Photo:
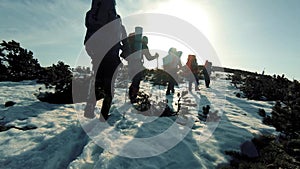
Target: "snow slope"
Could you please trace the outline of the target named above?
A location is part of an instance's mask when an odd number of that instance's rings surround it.
[[[174,117],[147,117],[133,112],[137,112],[125,98],[126,88],[117,88],[111,111],[111,116],[107,123],[101,123],[96,119],[89,120],[82,117],[82,109],[85,104],[67,105],[55,105],[39,102],[33,95],[40,86],[32,82],[21,82],[17,83],[7,82],[0,82],[1,91],[0,102],[4,103],[10,100],[17,102],[15,106],[7,108],[0,107],[0,124],[19,126],[36,126],[36,129],[22,131],[14,128],[0,133],[0,168],[69,168],[73,169],[90,168],[173,168],[213,168],[220,164],[227,162],[231,158],[224,154],[224,150],[238,150],[241,143],[260,133],[275,133],[274,129],[261,123],[262,118],[257,113],[259,108],[265,109],[269,114],[274,103],[270,102],[251,101],[246,99],[236,97],[234,93],[239,91],[230,85],[229,81],[225,81],[225,74],[219,73],[211,83],[211,88],[204,88],[202,81],[200,92],[191,91],[182,98],[182,110],[188,113],[185,125],[176,123],[176,121],[182,123],[182,117],[180,121]],[[165,89],[161,86],[153,86],[144,81],[141,85],[143,91],[151,94],[151,100],[156,102],[168,99],[170,104],[176,109],[177,95],[165,97]],[[204,105],[210,105],[212,113],[216,111],[220,117],[219,121],[212,118],[206,121],[202,121],[197,118],[197,113],[201,113]],[[183,83],[175,91],[181,93],[187,91],[187,84]],[[97,104],[101,108],[101,100]]]
[[[37,85],[33,82],[26,81],[21,83],[3,82],[0,83],[1,89],[0,103],[4,103],[7,101],[15,101],[17,104],[12,107],[6,108],[1,105],[0,112],[1,119],[0,124],[11,125],[19,127],[32,126],[36,126],[38,129],[24,131],[13,128],[4,132],[0,132],[0,168],[6,169],[13,168],[29,168],[66,168],[72,160],[73,160],[80,154],[83,147],[87,142],[88,138],[77,121],[77,117],[72,105],[53,105],[41,102],[36,99],[34,95],[42,85]]]

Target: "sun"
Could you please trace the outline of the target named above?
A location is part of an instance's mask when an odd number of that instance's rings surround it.
[[[163,2],[155,9],[150,12],[154,12],[166,14],[174,16],[184,20],[188,22],[194,26],[202,32],[206,37],[210,37],[212,32],[212,28],[208,13],[205,8],[203,8],[199,2],[195,1],[185,0],[186,1],[180,0],[168,0],[170,1]]]
[[[208,12],[202,7],[200,3],[196,1],[186,0],[185,1],[179,0],[168,0],[170,1],[161,2],[155,9],[151,9],[145,12],[158,13],[170,15],[176,17],[185,21],[189,23],[195,27],[208,39],[212,38],[212,28],[209,17]],[[191,49],[188,45],[176,40],[176,39],[164,36],[149,35],[150,40],[149,45],[150,49],[151,48],[154,53],[156,49],[158,53],[159,53],[161,57],[165,56],[170,47],[174,47],[183,52],[181,59],[182,63],[185,63],[188,55],[191,54],[196,54],[195,49]],[[158,63],[161,68],[162,62],[162,58],[158,62],[152,63],[153,65],[151,66],[151,63],[147,63],[151,68]],[[166,51],[162,53],[160,50]]]

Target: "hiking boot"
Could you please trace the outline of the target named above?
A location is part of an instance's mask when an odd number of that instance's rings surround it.
[[[105,116],[101,115],[100,116],[99,121],[102,122],[106,122],[111,115],[110,114]]]
[[[111,106],[112,102],[112,96],[107,94],[104,98],[104,101],[103,99],[100,115],[100,122],[101,120],[101,119],[106,120],[108,119]]]

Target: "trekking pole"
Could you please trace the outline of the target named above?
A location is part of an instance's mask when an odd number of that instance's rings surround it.
[[[159,97],[161,98],[162,97],[161,94],[161,90],[160,89],[162,88],[160,88],[162,80],[160,80],[159,85]]]
[[[127,94],[129,91],[128,90],[129,76],[128,67],[126,68],[128,69],[123,72],[127,71],[125,72],[127,72],[126,81],[126,86],[125,97],[124,101],[125,100],[124,104],[126,104],[127,100]],[[126,112],[125,110],[123,113],[123,120],[125,118]]]
[[[159,83],[159,97],[161,97],[160,85],[161,81]],[[158,56],[157,59],[157,73],[159,73],[158,64]]]
[[[128,76],[125,81],[126,81],[126,82],[125,89],[126,87],[124,102],[125,100],[124,105],[126,103],[127,99],[128,85]]]
[[[156,60],[157,60],[157,71],[158,69],[158,56]]]
[[[127,100],[126,99],[127,94],[128,90],[127,91],[128,83],[128,70],[126,70],[125,66],[127,66],[123,64],[121,71],[122,70],[121,72],[123,76],[126,76],[125,78],[126,80],[125,81],[126,85],[125,83],[125,89],[126,87],[124,102],[125,100],[124,104],[125,104]],[[121,58],[122,62],[124,59]],[[127,71],[127,75],[126,74],[125,72]]]

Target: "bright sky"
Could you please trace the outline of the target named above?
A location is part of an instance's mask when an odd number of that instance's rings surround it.
[[[190,23],[199,29],[207,38],[217,53],[222,66],[260,72],[265,68],[266,74],[285,74],[290,78],[300,79],[300,75],[298,65],[300,62],[300,0],[251,0],[247,1],[233,0],[128,0],[116,0],[118,13],[123,17],[146,12],[162,13],[172,15],[182,19]],[[0,5],[0,39],[8,41],[13,39],[20,42],[22,46],[33,51],[35,56],[44,67],[61,60],[72,66],[76,64],[76,60],[82,49],[85,32],[84,20],[86,11],[90,8],[91,0],[1,0]],[[179,50],[183,50],[186,57],[190,52],[179,45],[175,43],[171,45],[165,45],[165,51],[170,47],[174,46]],[[158,38],[153,37],[149,42],[149,48],[156,48]],[[128,33],[134,30],[127,30]],[[161,44],[160,47],[164,48]]]

